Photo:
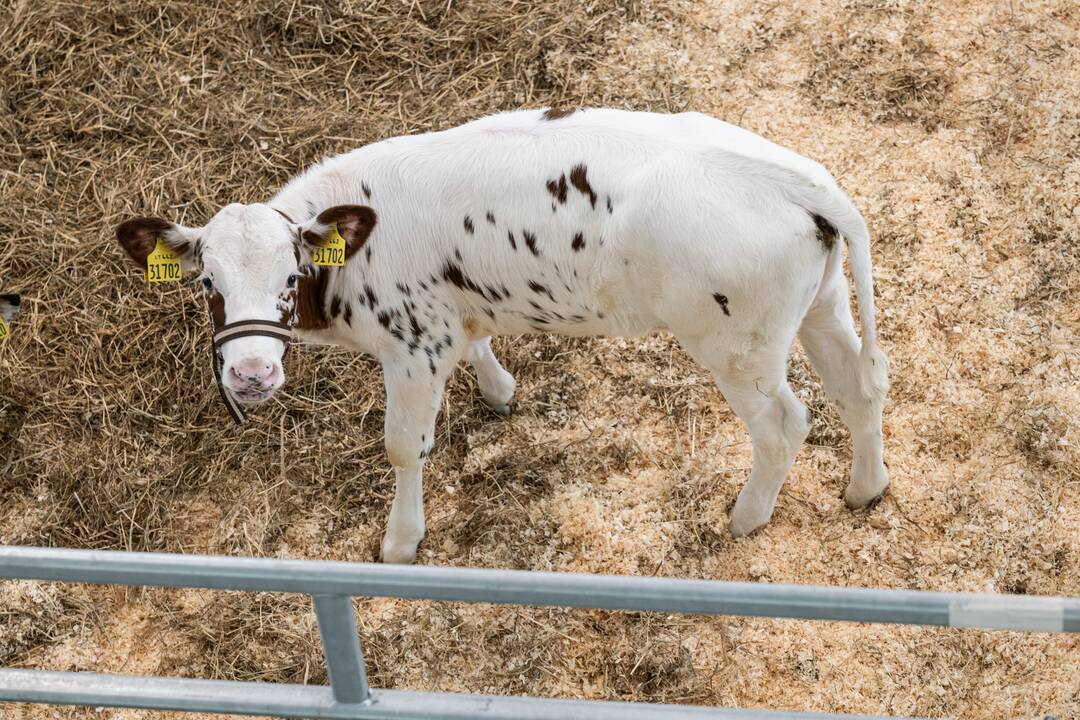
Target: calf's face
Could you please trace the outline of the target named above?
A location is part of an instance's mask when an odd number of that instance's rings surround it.
[[[19,313],[21,306],[21,297],[17,294],[0,294],[0,317],[2,317],[6,324],[10,324]]]
[[[299,295],[305,285],[302,276],[309,267],[311,246],[322,242],[335,226],[346,240],[346,256],[361,232],[365,239],[374,223],[364,226],[362,216],[371,209],[348,206],[332,207],[306,223],[297,226],[266,204],[232,204],[220,210],[204,228],[189,228],[156,218],[134,218],[117,227],[118,241],[131,258],[143,269],[159,237],[178,255],[185,270],[198,272],[216,327],[248,320],[263,320],[293,324]],[[270,398],[286,379],[282,362],[285,346],[279,339],[257,335],[234,339],[222,346],[222,383],[240,403],[258,403]]]

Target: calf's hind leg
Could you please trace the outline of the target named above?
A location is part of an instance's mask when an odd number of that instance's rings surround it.
[[[751,437],[753,462],[749,478],[739,495],[730,516],[730,531],[736,537],[746,535],[766,523],[771,518],[779,492],[797,453],[809,430],[808,411],[792,392],[786,380],[786,362],[789,343],[776,343],[773,347],[755,349],[743,354],[735,355],[723,349],[717,340],[693,341],[680,337],[680,342],[697,359],[710,369],[721,392],[731,408],[747,426]]]
[[[859,376],[859,359],[860,341],[855,332],[848,299],[849,291],[838,256],[831,263],[818,294],[802,322],[799,332],[799,337],[812,365],[822,381],[825,392],[836,405],[840,415],[852,435],[853,455],[850,481],[844,495],[847,506],[854,508],[863,507],[883,494],[889,484],[889,477],[883,461],[882,414],[884,396],[866,396],[861,386]]]

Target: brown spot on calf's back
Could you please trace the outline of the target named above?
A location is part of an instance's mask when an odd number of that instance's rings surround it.
[[[597,199],[597,195],[591,186],[587,178],[587,167],[583,164],[578,164],[571,170],[570,177],[571,184],[580,192],[588,196],[592,207],[595,208]]]
[[[817,214],[813,214],[812,217],[817,229],[817,238],[827,252],[831,252],[835,245],[835,241],[838,233],[835,227],[825,218]]]
[[[541,117],[543,120],[550,121],[564,118],[576,112],[577,108],[554,108],[554,107],[546,110]]]
[[[558,181],[552,180],[547,181],[546,186],[550,194],[561,204],[565,204],[567,196],[567,182],[565,174],[562,174]]]
[[[585,241],[582,233],[578,232],[574,237],[572,243],[572,248],[575,252],[579,251],[585,247]]]

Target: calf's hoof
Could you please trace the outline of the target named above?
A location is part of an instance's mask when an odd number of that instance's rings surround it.
[[[771,516],[771,512],[763,513],[759,509],[748,506],[737,501],[730,514],[730,520],[729,529],[733,537],[745,537],[767,524]]]
[[[415,562],[417,549],[419,541],[413,542],[396,542],[389,539],[384,539],[381,549],[381,558],[383,563],[398,564],[411,564]]]
[[[882,466],[873,472],[871,477],[865,479],[860,478],[858,483],[854,477],[847,487],[844,494],[844,501],[849,509],[860,509],[868,506],[882,497],[889,488],[890,482],[887,470]]]

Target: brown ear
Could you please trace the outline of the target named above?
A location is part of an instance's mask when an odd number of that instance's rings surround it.
[[[162,238],[171,249],[178,254],[186,270],[195,264],[195,244],[200,233],[199,229],[186,228],[159,218],[137,217],[120,224],[116,230],[118,242],[135,264],[141,268],[145,268],[147,258],[155,248],[158,237]]]
[[[377,223],[377,216],[373,209],[367,206],[349,205],[340,205],[323,210],[316,218],[305,225],[302,231],[302,237],[310,246],[320,246],[335,226],[345,242],[345,254],[346,260],[363,247]]]

